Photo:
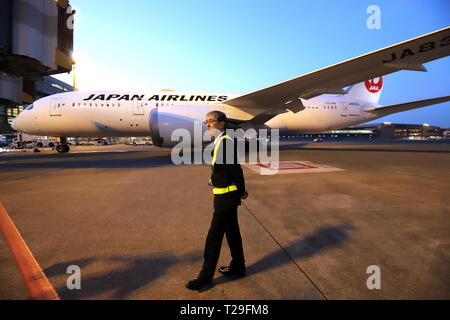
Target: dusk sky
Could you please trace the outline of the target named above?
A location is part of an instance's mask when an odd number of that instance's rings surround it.
[[[379,0],[338,1],[334,0],[297,1],[251,0],[206,1],[98,0],[70,0],[75,11],[74,46],[77,86],[80,90],[119,89],[157,90],[165,88],[182,91],[251,92],[378,49],[449,26],[450,22],[450,0],[383,1]],[[425,64],[428,72],[402,71],[386,76],[380,102],[381,106],[450,95],[450,56]],[[427,124],[450,128],[450,102],[391,115],[373,122],[382,122]],[[369,29],[366,22],[371,15],[365,11],[371,4],[380,7],[380,29]],[[63,74],[55,77],[72,84],[72,74]]]

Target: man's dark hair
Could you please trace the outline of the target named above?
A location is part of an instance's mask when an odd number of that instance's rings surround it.
[[[215,115],[217,119],[218,122],[225,122],[225,127],[227,124],[227,119],[226,114],[222,112],[217,110],[214,110],[209,112],[208,111],[207,115]]]

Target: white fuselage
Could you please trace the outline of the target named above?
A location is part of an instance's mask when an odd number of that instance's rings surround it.
[[[212,110],[220,110],[225,112],[229,118],[240,120],[250,120],[254,115],[241,109],[226,105],[223,101],[239,96],[241,94],[219,93],[186,93],[161,91],[150,93],[135,93],[114,91],[82,92],[77,91],[52,95],[35,101],[32,106],[23,111],[14,121],[12,125],[14,129],[31,134],[51,136],[70,137],[108,137],[149,136],[150,128],[149,120],[150,112],[156,108],[161,112],[169,111],[173,114],[180,113],[195,120],[204,120],[206,113]],[[365,112],[364,109],[377,107],[377,104],[347,98],[343,96],[320,96],[307,100],[301,99],[305,109],[296,113],[290,111],[278,115],[265,123],[268,127],[284,131],[304,133],[316,133],[362,123],[375,119],[375,115]],[[192,114],[188,114],[190,109],[195,110]]]

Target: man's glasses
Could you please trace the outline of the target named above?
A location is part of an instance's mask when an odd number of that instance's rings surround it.
[[[217,122],[217,118],[216,120],[208,120],[204,121],[204,123],[205,125],[215,123],[213,122]]]

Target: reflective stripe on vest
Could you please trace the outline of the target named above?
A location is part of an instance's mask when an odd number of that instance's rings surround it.
[[[238,190],[236,185],[232,185],[224,188],[213,188],[213,193],[216,194],[223,194],[234,191]]]
[[[222,140],[226,138],[232,140],[229,136],[223,135],[224,136],[220,137],[215,146],[214,149],[212,164],[213,167],[216,161],[217,151],[219,147]]]

